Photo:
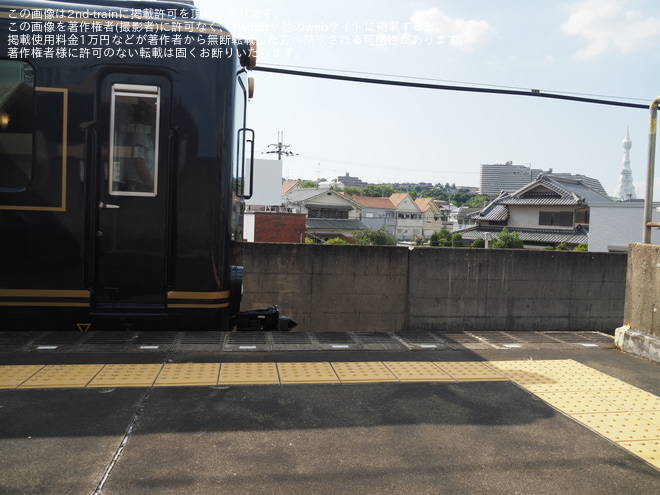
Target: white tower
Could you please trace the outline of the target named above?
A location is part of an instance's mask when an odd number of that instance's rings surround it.
[[[624,150],[621,170],[620,171],[620,177],[615,194],[615,197],[621,201],[628,201],[636,198],[635,190],[633,182],[632,171],[630,167],[630,150],[632,146],[632,142],[629,136],[629,129],[627,128],[625,136],[622,143]]]

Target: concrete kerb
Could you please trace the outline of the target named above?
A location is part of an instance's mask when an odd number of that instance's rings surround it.
[[[632,329],[626,325],[615,330],[615,343],[617,347],[624,351],[660,364],[660,338],[647,333]]]

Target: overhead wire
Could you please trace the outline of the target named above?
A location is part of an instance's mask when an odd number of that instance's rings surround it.
[[[549,92],[538,89],[526,89],[498,86],[486,86],[482,85],[466,86],[464,82],[460,85],[454,84],[441,84],[426,82],[399,80],[370,77],[365,77],[368,73],[356,73],[366,75],[355,76],[342,74],[338,71],[330,72],[318,72],[323,69],[304,70],[285,68],[287,66],[257,65],[253,70],[263,72],[286,75],[352,82],[393,86],[440,90],[468,92],[510,95],[544,98],[623,107],[644,109],[648,110],[649,104],[635,103],[610,99],[618,97],[594,97],[600,95],[582,95],[578,93]],[[401,77],[389,75],[385,77]],[[355,74],[356,72],[342,71]],[[382,76],[386,75],[372,74]]]

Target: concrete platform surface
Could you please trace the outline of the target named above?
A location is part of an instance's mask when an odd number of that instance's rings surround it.
[[[0,334],[0,494],[380,494],[660,494],[660,366],[614,349],[611,336],[589,333],[558,336],[539,333],[456,334],[382,335],[387,344],[378,343],[378,335],[294,336],[252,335],[257,344],[227,343],[228,335],[213,336],[217,343],[204,343],[204,335],[170,334],[110,335]]]

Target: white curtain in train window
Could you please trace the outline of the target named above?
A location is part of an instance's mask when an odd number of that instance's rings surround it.
[[[117,196],[157,196],[159,122],[160,110],[160,88],[156,86],[119,84],[113,84],[112,89],[111,110],[110,167],[109,194]]]

